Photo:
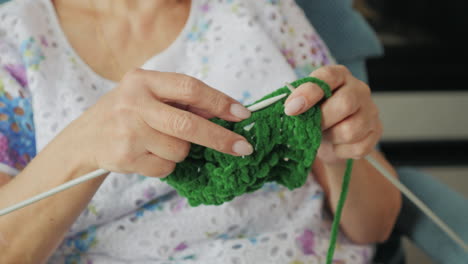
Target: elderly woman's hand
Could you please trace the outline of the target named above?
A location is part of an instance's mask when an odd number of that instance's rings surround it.
[[[379,112],[377,107],[371,97],[370,88],[363,82],[354,77],[346,67],[339,65],[334,66],[326,66],[318,69],[311,73],[311,76],[318,78],[328,83],[333,92],[333,96],[325,101],[321,106],[322,114],[322,120],[323,140],[318,152],[318,156],[323,162],[331,164],[350,158],[358,159],[362,158],[371,152],[382,135],[382,126],[379,116]],[[309,83],[305,83],[300,86],[290,95],[285,104],[285,112],[289,115],[296,115],[302,113],[310,108],[318,102],[322,98],[324,94],[321,88],[315,84]]]
[[[241,136],[211,122],[205,118],[215,116],[230,121],[238,121],[250,117],[250,112],[238,102],[224,94],[191,77],[180,74],[141,70],[134,70],[126,75],[116,88],[104,96],[91,108],[64,130],[62,137],[66,136],[64,142],[77,142],[76,146],[81,154],[80,158],[86,160],[86,164],[94,169],[101,168],[116,172],[127,173],[137,173],[147,176],[162,177],[172,173],[176,163],[184,160],[190,150],[190,142],[206,146],[231,155],[250,155],[253,150],[252,146]]]

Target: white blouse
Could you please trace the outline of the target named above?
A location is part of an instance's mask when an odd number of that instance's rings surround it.
[[[158,179],[144,177],[139,175],[111,173],[99,189],[86,209],[75,222],[65,239],[51,259],[50,263],[244,263],[285,263],[289,264],[324,263],[329,241],[331,219],[325,208],[323,191],[311,174],[305,186],[292,191],[274,183],[268,183],[260,190],[237,198],[220,206],[204,206],[192,207],[169,186]],[[325,45],[293,0],[193,0],[189,17],[181,33],[167,49],[149,59],[141,68],[145,69],[183,73],[197,78],[247,105],[288,82],[307,75],[315,69],[334,61]],[[95,73],[72,48],[61,28],[51,0],[15,0],[0,7],[0,170],[12,174],[17,173],[66,126],[80,115],[103,95],[115,87],[116,83]],[[373,245],[355,245],[340,233],[334,263],[369,263],[373,255]],[[88,45],[96,45],[95,40],[90,40]]]

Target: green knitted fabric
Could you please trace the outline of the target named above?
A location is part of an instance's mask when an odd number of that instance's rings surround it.
[[[201,204],[212,205],[219,205],[245,193],[252,192],[262,187],[264,183],[274,181],[285,186],[290,189],[298,188],[305,183],[312,164],[321,141],[321,112],[319,107],[315,106],[299,116],[287,116],[284,112],[284,103],[285,98],[268,107],[253,113],[249,119],[238,122],[229,122],[215,117],[211,121],[243,136],[254,146],[255,150],[253,154],[245,157],[237,157],[226,154],[198,145],[193,144],[190,152],[187,158],[176,166],[174,172],[163,180],[176,189],[180,195],[186,197],[191,206],[197,206]],[[312,82],[317,84],[324,90],[326,99],[331,96],[330,87],[324,82],[311,76],[292,82],[294,88],[305,82]],[[264,97],[255,103],[277,95],[290,92],[287,87],[283,87]]]

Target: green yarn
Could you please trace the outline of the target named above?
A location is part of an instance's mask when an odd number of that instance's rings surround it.
[[[331,229],[330,237],[330,241],[329,248],[327,254],[327,264],[333,264],[333,259],[334,252],[336,245],[336,241],[339,229],[339,225],[341,218],[342,210],[344,206],[347,195],[349,188],[353,164],[353,159],[347,159],[346,167],[343,179],[341,192],[335,213],[334,218]]]
[[[238,122],[230,122],[217,118],[210,119],[215,123],[243,136],[254,146],[255,150],[253,154],[243,157],[237,157],[226,154],[198,145],[193,144],[190,152],[187,158],[176,166],[174,172],[163,180],[176,189],[180,195],[186,197],[191,206],[197,206],[201,204],[212,205],[219,205],[245,193],[252,192],[262,187],[264,183],[274,181],[285,186],[290,190],[300,187],[305,183],[312,164],[321,141],[321,112],[318,104],[302,114],[295,116],[287,116],[284,112],[285,98],[265,108],[252,113],[249,119]],[[290,84],[297,88],[301,83],[312,82],[317,84],[324,90],[326,99],[331,96],[331,90],[325,82],[313,77],[306,77]],[[256,102],[285,93],[291,93],[287,87],[282,87]]]
[[[284,112],[284,103],[286,98],[282,99],[266,108],[253,113],[249,119],[235,123],[216,118],[211,119],[212,122],[231,130],[243,136],[254,146],[255,150],[252,155],[243,157],[236,157],[226,154],[198,145],[193,144],[190,152],[187,158],[176,166],[174,172],[163,180],[176,189],[179,195],[186,197],[191,206],[197,206],[201,204],[212,205],[219,205],[245,193],[252,192],[262,187],[264,183],[275,181],[291,190],[300,187],[306,182],[308,173],[317,153],[322,138],[321,127],[321,112],[319,106],[315,105],[303,114],[296,116],[287,116]],[[354,160],[347,161],[341,192],[331,230],[329,246],[326,263],[332,264],[341,215],[347,195]],[[323,89],[326,98],[331,97],[331,90],[327,83],[314,77],[306,77],[290,84],[295,87],[307,82],[315,83]],[[278,95],[291,92],[287,87],[283,87],[260,99],[256,103]]]

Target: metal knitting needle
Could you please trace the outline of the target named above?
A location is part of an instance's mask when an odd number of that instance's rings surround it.
[[[286,82],[285,84],[287,87],[291,92],[291,93],[295,91],[293,90],[297,89],[290,84],[291,83]]]
[[[275,103],[288,95],[289,94],[284,93],[274,97],[269,98],[256,104],[252,105],[246,108],[252,112],[260,110],[269,106]]]
[[[468,245],[442,220],[425,204],[404,185],[396,178],[391,175],[382,165],[369,155],[364,158],[372,165],[389,181],[396,187],[411,201],[422,211],[444,232],[457,244],[468,253]]]
[[[74,186],[103,175],[109,172],[109,171],[103,169],[99,169],[92,172],[58,186],[50,190],[37,195],[30,198],[14,205],[0,210],[0,216],[2,216],[22,208],[39,201],[55,194],[61,192]]]
[[[247,107],[247,109],[253,112],[256,111],[260,110],[269,106],[275,103],[288,95],[289,94],[285,93],[274,97],[270,98],[267,99],[251,106]],[[295,89],[291,84],[286,82],[285,84],[292,93]]]

